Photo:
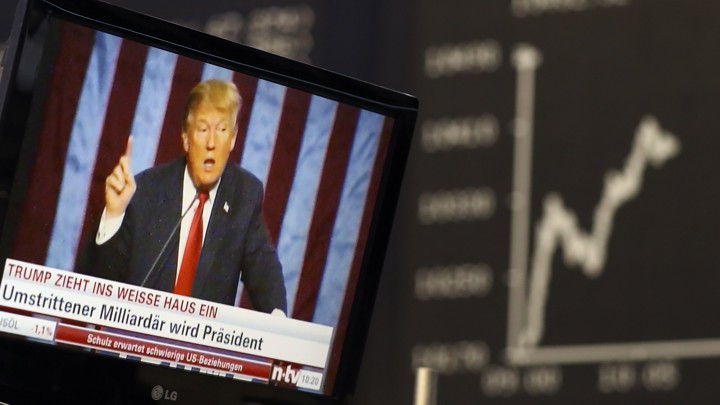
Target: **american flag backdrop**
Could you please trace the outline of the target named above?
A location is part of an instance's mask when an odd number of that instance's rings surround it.
[[[265,186],[264,217],[282,263],[288,297],[288,316],[334,327],[342,337],[352,298],[358,275],[393,122],[391,118],[342,103],[110,35],[65,23],[49,81],[27,188],[21,209],[11,257],[72,271],[79,248],[93,235],[104,204],[104,181],[123,152],[130,133],[134,139],[131,162],[134,174],[183,154],[180,137],[183,102],[192,87],[200,81],[212,78],[235,81],[243,99],[236,145],[227,164],[238,164],[257,176]],[[248,305],[239,285],[237,305]]]

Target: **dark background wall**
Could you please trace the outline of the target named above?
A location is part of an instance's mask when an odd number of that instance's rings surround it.
[[[720,390],[714,382],[720,370],[720,318],[717,314],[720,254],[714,246],[720,238],[720,196],[714,175],[720,172],[717,101],[720,90],[719,4],[711,0],[609,0],[365,1],[293,0],[256,1],[208,0],[203,2],[112,0],[124,6],[358,78],[417,95],[421,101],[421,112],[358,389],[357,404],[411,404],[414,367],[428,365],[440,371],[440,404],[714,403]],[[7,34],[12,0],[0,4],[0,42]]]

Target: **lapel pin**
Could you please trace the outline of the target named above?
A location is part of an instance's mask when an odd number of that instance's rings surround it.
[[[227,213],[229,212],[229,206],[227,202],[225,202],[223,208],[224,212]]]

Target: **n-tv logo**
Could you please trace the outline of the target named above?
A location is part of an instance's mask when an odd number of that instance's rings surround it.
[[[300,377],[301,369],[290,364],[286,363],[280,363],[278,364],[273,364],[272,370],[270,378],[271,379],[271,383],[275,383],[279,385],[289,385],[296,386],[298,382]]]

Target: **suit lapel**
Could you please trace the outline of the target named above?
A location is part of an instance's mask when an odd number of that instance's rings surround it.
[[[173,187],[161,187],[162,190],[156,203],[156,218],[162,218],[158,223],[159,232],[158,233],[159,237],[157,251],[158,255],[162,248],[162,244],[170,237],[167,247],[158,261],[157,270],[159,273],[155,287],[164,291],[173,291],[176,278],[178,258],[179,232],[179,228],[173,233],[174,228],[180,219],[182,208],[182,189],[183,173],[185,165],[183,159],[172,166],[172,170],[170,170],[170,175],[166,180]]]

